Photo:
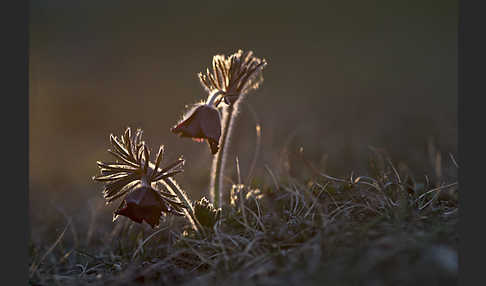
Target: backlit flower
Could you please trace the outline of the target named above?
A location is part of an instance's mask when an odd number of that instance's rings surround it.
[[[172,213],[178,215],[182,215],[181,213],[173,211],[170,202],[169,204],[165,198],[164,200],[158,191],[150,187],[139,184],[130,193],[126,195],[119,208],[115,211],[115,215],[120,215],[125,216],[136,222],[141,223],[145,221],[153,227],[159,224],[159,222],[162,212],[167,213]]]
[[[219,149],[219,142],[221,134],[221,121],[219,111],[215,108],[206,104],[202,104],[197,106],[188,113],[183,120],[171,129],[172,132],[178,134],[182,137],[189,137],[196,141],[200,141],[207,140],[212,154],[216,154]]]
[[[120,205],[114,213],[114,221],[120,215],[125,216],[136,222],[141,223],[145,221],[153,227],[159,224],[159,219],[163,214],[184,215],[184,208],[186,208],[177,195],[172,192],[159,181],[169,180],[176,174],[182,172],[181,168],[185,160],[181,158],[170,164],[164,168],[159,167],[162,159],[163,150],[163,146],[160,147],[154,163],[150,162],[150,152],[148,148],[141,139],[142,131],[138,129],[136,134],[132,138],[130,128],[127,128],[123,136],[119,139],[111,134],[110,139],[113,149],[107,151],[116,157],[116,162],[97,162],[101,174],[93,177],[94,180],[106,183],[102,194],[108,204],[122,197],[124,197]]]
[[[206,72],[198,74],[199,80],[202,86],[208,94],[208,98],[204,104],[199,104],[188,113],[183,120],[171,129],[172,132],[178,134],[182,137],[188,137],[192,138],[196,141],[202,141],[206,139],[213,155],[217,153],[219,149],[220,139],[222,133],[222,125],[219,111],[220,103],[224,102],[228,108],[233,105],[237,100],[251,91],[258,89],[263,81],[262,70],[267,64],[266,59],[261,59],[254,56],[252,51],[243,52],[242,50],[238,50],[237,52],[227,57],[223,55],[215,55],[212,62],[213,66],[212,71],[206,68]]]

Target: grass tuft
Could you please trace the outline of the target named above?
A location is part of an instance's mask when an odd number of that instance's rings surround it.
[[[204,229],[204,234],[199,233],[180,217],[167,216],[158,229],[153,230],[146,225],[136,224],[123,217],[113,225],[96,222],[98,234],[92,234],[83,249],[74,248],[74,239],[67,237],[66,227],[47,251],[42,252],[43,245],[32,245],[31,285],[137,285],[152,285],[332,285],[456,285],[458,274],[458,183],[454,181],[437,184],[418,180],[404,168],[397,169],[386,156],[374,154],[370,162],[369,174],[360,175],[353,174],[339,178],[320,172],[309,162],[305,162],[315,175],[307,180],[285,177],[285,183],[277,181],[270,167],[266,166],[273,183],[269,187],[235,184],[230,191],[231,203],[217,210],[204,198],[194,203],[194,213]],[[99,214],[86,221],[93,225],[92,219],[104,217]],[[80,222],[77,229],[89,228]],[[35,253],[44,253],[40,260]]]

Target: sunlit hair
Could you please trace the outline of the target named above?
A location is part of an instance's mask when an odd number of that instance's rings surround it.
[[[214,55],[212,62],[212,72],[208,67],[205,72],[198,74],[200,82],[204,89],[212,96],[219,90],[220,99],[215,101],[216,107],[222,99],[228,104],[232,104],[237,100],[239,96],[247,94],[251,91],[259,88],[263,81],[262,70],[267,64],[266,60],[255,57],[252,51],[245,51],[239,50],[228,57],[224,55]]]
[[[193,227],[197,229],[193,216],[192,204],[185,193],[176,183],[173,176],[183,171],[184,159],[180,158],[164,167],[160,167],[164,151],[164,145],[160,146],[154,163],[150,162],[150,151],[145,142],[141,140],[143,131],[138,129],[133,137],[129,127],[120,138],[110,134],[110,141],[113,148],[107,151],[116,158],[116,162],[108,162],[96,161],[100,171],[99,175],[93,177],[93,180],[103,182],[104,186],[103,195],[108,204],[124,196],[120,205],[114,212],[114,221],[122,214],[137,222],[147,221],[153,227],[158,224],[160,216],[168,214],[179,215],[185,215],[191,222]]]

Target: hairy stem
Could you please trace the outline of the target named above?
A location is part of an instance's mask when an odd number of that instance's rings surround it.
[[[206,104],[211,106],[215,104],[216,100],[219,99],[222,94],[224,94],[224,92],[220,90],[214,90],[210,95],[206,103]]]
[[[222,155],[224,148],[226,144],[226,134],[228,133],[228,129],[230,125],[230,120],[232,115],[232,111],[233,107],[229,106],[222,107],[222,120],[221,124],[222,128],[220,151],[214,156],[212,164],[211,176],[210,181],[210,200],[216,208],[220,208],[222,201],[222,193],[219,192],[220,190],[219,186],[220,182],[219,178],[221,167],[222,159]]]
[[[192,205],[190,201],[185,193],[177,184],[174,179],[168,177],[161,180],[165,183],[169,190],[171,190],[183,203],[186,207],[187,208],[183,210],[187,218],[190,222],[193,228],[200,234],[205,235],[204,230],[199,222],[195,216],[195,213]]]
[[[217,167],[213,171],[212,189],[215,194],[215,199],[216,207],[222,207],[224,202],[224,176],[226,168],[226,164],[230,149],[231,139],[236,122],[239,112],[239,104],[244,100],[244,95],[240,95],[238,99],[230,106],[223,108],[222,139],[220,148],[221,148],[220,154],[215,158],[216,162],[212,165]]]

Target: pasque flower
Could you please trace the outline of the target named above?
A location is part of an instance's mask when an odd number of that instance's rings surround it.
[[[116,215],[122,215],[127,217],[136,222],[141,223],[145,221],[153,227],[158,225],[162,213],[172,213],[178,215],[183,215],[177,211],[172,211],[171,204],[170,204],[160,196],[159,192],[153,188],[139,184],[131,190],[125,197],[118,209],[113,213]]]
[[[242,96],[253,90],[257,89],[263,80],[262,71],[267,64],[265,60],[254,57],[252,51],[244,52],[240,50],[228,57],[222,55],[217,55],[213,57],[213,72],[207,69],[205,73],[199,73],[198,76],[201,84],[208,94],[208,98],[205,103],[199,104],[189,111],[180,122],[171,129],[172,132],[178,134],[182,137],[189,137],[199,142],[207,140],[212,154],[216,154],[219,150],[220,138],[222,134],[222,126],[220,114],[218,108],[221,102],[224,102],[227,106],[231,106]]]
[[[163,150],[163,146],[160,147],[154,163],[150,162],[150,152],[145,143],[141,141],[142,130],[137,130],[136,134],[132,138],[130,128],[127,128],[121,140],[110,134],[110,139],[113,149],[107,151],[116,157],[116,162],[97,162],[101,174],[93,177],[94,180],[103,182],[105,183],[103,194],[108,204],[122,197],[124,197],[120,205],[114,212],[114,220],[120,215],[125,216],[136,222],[141,223],[145,221],[153,227],[158,225],[161,216],[166,214],[179,215],[184,215],[185,206],[177,195],[161,182],[165,180],[174,185],[172,177],[176,174],[182,172],[182,166],[185,161],[181,158],[164,168],[159,167],[162,158]]]
[[[207,140],[212,154],[216,154],[219,149],[219,142],[221,134],[221,121],[219,111],[211,105],[207,104],[199,104],[187,114],[183,120],[171,129],[172,132],[178,134],[182,137],[189,137],[196,141],[200,141]]]
[[[267,64],[266,60],[255,57],[252,51],[245,51],[239,50],[227,57],[223,55],[215,55],[212,60],[212,71],[207,67],[206,72],[198,74],[200,83],[209,96],[204,103],[198,104],[186,114],[182,120],[171,129],[172,132],[178,134],[182,137],[189,137],[198,142],[207,140],[212,154],[214,154],[210,182],[210,200],[217,207],[221,207],[223,200],[223,180],[226,161],[236,119],[239,112],[239,105],[248,93],[259,88],[263,81],[262,71]]]

